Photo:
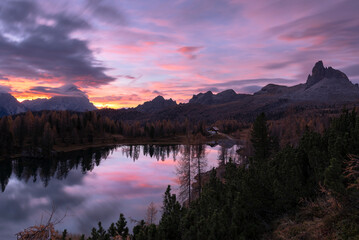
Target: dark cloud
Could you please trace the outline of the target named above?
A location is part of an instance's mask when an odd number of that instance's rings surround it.
[[[86,93],[82,91],[75,85],[71,84],[68,84],[57,88],[40,86],[31,87],[30,92],[37,93],[43,93],[60,96],[86,96]]]
[[[164,94],[162,92],[155,90],[151,92],[154,94],[155,94],[163,96]]]
[[[92,15],[103,21],[107,23],[115,24],[119,24],[123,25],[127,24],[127,20],[123,12],[119,11],[119,10],[116,5],[113,1],[104,1],[92,0],[88,0],[88,6],[91,10]]]
[[[35,21],[35,17],[37,13],[38,9],[34,2],[27,1],[4,1],[0,6],[0,20],[4,23],[2,27],[8,30],[12,30],[13,29],[18,30],[18,27],[25,26],[23,25],[31,24]]]
[[[25,2],[16,2],[15,6],[6,4],[1,5],[1,16],[6,16],[0,18],[1,25],[5,26],[0,33],[0,74],[7,77],[20,77],[34,79],[40,79],[51,82],[55,82],[78,83],[85,86],[94,86],[106,84],[116,79],[109,76],[104,72],[109,69],[104,67],[94,58],[93,53],[89,48],[87,41],[74,38],[71,34],[79,30],[83,31],[90,29],[90,25],[79,17],[65,14],[47,15],[42,14],[34,3]],[[39,16],[52,24],[43,24],[35,23],[32,19]],[[18,27],[9,35],[5,30],[14,24]],[[15,11],[14,17],[9,16]],[[13,10],[16,6],[20,10]]]

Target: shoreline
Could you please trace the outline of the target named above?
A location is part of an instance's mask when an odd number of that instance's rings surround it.
[[[228,135],[220,134],[213,136],[203,136],[199,137],[194,135],[188,136],[180,136],[165,138],[149,139],[151,138],[124,138],[123,136],[113,135],[109,137],[101,139],[94,139],[97,140],[93,143],[71,144],[64,144],[54,145],[51,151],[53,154],[70,152],[74,151],[85,150],[91,148],[98,148],[110,146],[123,145],[167,145],[198,144],[206,144],[217,143],[218,141],[225,140],[232,141],[238,143],[239,139],[229,138]],[[35,155],[20,153],[15,153],[8,156],[0,156],[0,161],[7,160],[11,160],[22,157],[27,157],[40,158],[46,156],[41,156],[42,149],[39,147],[40,151]]]

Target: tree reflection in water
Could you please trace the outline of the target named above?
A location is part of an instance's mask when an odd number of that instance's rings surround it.
[[[24,157],[13,160],[8,160],[0,161],[0,181],[2,193],[4,192],[8,183],[12,173],[20,180],[27,182],[32,179],[35,183],[39,177],[45,188],[49,183],[52,178],[61,180],[66,178],[71,169],[81,169],[83,174],[93,170],[95,166],[99,166],[118,146],[111,147],[91,148],[85,150],[60,153],[51,158],[28,158]],[[176,172],[180,183],[179,191],[182,201],[188,200],[189,202],[200,194],[203,183],[202,174],[207,170],[206,145],[202,144],[186,145],[160,145],[149,144],[145,145],[132,145],[120,146],[123,155],[136,161],[140,159],[142,147],[142,155],[154,158],[158,161],[163,161],[167,159],[172,159],[177,162]],[[230,159],[236,160],[236,153],[234,148],[228,149],[222,146],[218,151],[218,157],[219,165],[224,164]]]
[[[0,161],[0,180],[2,193],[4,192],[12,173],[20,180],[27,182],[31,179],[34,183],[40,178],[46,188],[51,178],[65,179],[71,169],[76,169],[80,168],[83,174],[94,169],[95,166],[99,166],[102,160],[106,159],[116,147],[115,145],[114,147],[92,148],[80,151],[75,151],[64,153],[58,153],[57,156],[49,158],[29,158],[25,157],[12,160],[6,160]]]

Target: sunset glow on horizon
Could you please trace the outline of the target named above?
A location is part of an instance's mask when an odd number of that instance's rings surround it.
[[[353,83],[359,83],[359,20],[357,13],[359,2],[354,0],[341,0],[317,1],[273,1],[213,0],[135,1],[83,0],[54,2],[45,0],[25,1],[9,1],[0,2],[0,92],[9,92],[20,101],[57,96],[85,94],[98,108],[113,108],[134,107],[159,95],[180,102],[188,102],[192,95],[201,92],[212,91],[216,93],[230,88],[240,93],[252,93],[269,83],[288,85],[304,83],[316,61],[322,60],[326,66],[332,66],[346,73]]]

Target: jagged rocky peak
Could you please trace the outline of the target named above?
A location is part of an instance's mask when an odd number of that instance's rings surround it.
[[[325,68],[323,63],[322,61],[318,61],[315,65],[312,70],[312,74],[308,76],[306,84],[306,88],[308,88],[314,85],[320,81],[325,78],[329,79],[332,78],[341,79],[347,81],[349,81],[348,77],[342,72],[331,67]]]
[[[227,96],[225,97],[229,96],[227,97],[231,96],[235,96],[237,95],[235,91],[233,89],[229,89],[224,91],[223,91],[217,94],[217,96]]]
[[[156,97],[151,101],[155,102],[165,101],[163,100],[165,100],[163,96],[160,95]]]
[[[174,104],[172,103],[176,104],[176,101],[172,100],[172,98],[168,99],[166,99],[162,96],[160,95],[158,96],[151,101],[148,102],[159,103],[165,103]]]
[[[164,99],[164,97],[162,96],[157,96],[157,97],[150,101],[148,101],[142,104],[143,105],[138,105],[135,109],[141,112],[146,112],[151,113],[160,111],[166,108],[175,106],[177,105],[176,101],[173,101],[172,98],[168,99]]]
[[[162,96],[160,95],[156,97],[150,102],[166,102],[170,103],[168,102],[175,103],[177,102],[175,101],[173,101],[172,98],[168,99],[166,99]]]
[[[247,94],[237,94],[233,89],[230,89],[214,94],[210,91],[208,91],[205,93],[200,93],[196,95],[193,95],[192,99],[189,100],[189,103],[199,104],[206,105],[210,105],[221,104],[240,100],[249,95]]]

